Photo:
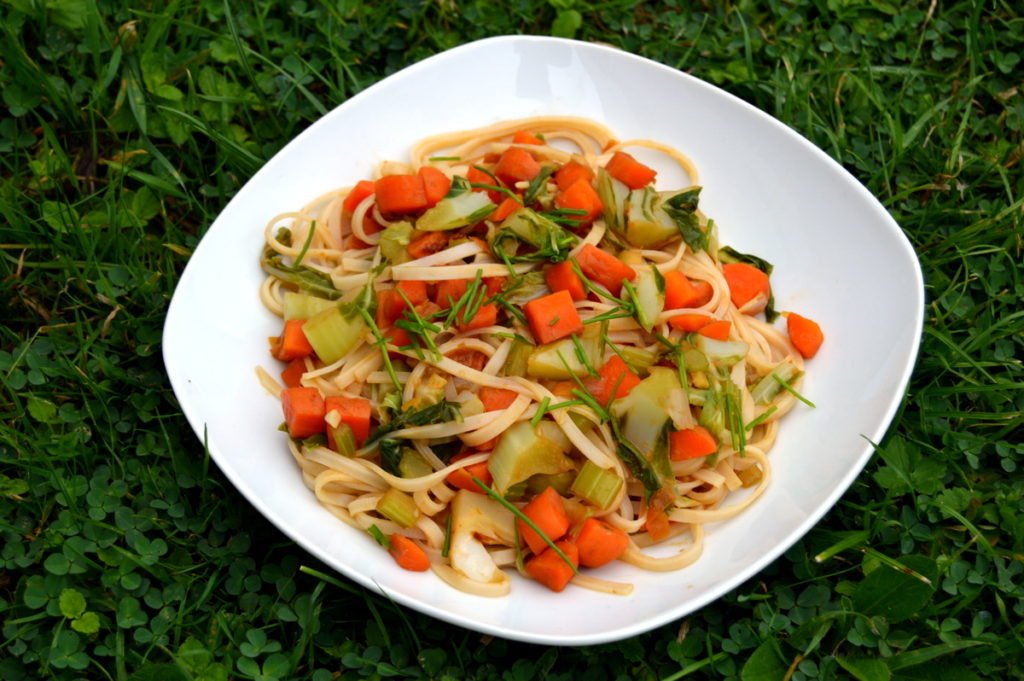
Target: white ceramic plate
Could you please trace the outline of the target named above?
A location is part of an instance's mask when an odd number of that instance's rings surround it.
[[[923,316],[923,280],[915,254],[896,223],[868,191],[828,156],[783,124],[717,88],[663,65],[609,47],[542,37],[500,37],[464,45],[411,66],[346,101],[291,142],[243,187],[206,233],[181,278],[168,312],[164,335],[164,357],[172,385],[189,422],[200,437],[206,432],[211,456],[243,495],[278,527],[315,556],[352,579],[403,604],[455,624],[503,637],[545,644],[582,645],[626,638],[679,618],[717,598],[757,573],[809,530],[832,507],[862,469],[895,414],[916,357]],[[430,573],[403,572],[369,536],[343,525],[322,508],[304,486],[277,427],[282,419],[279,404],[258,386],[253,367],[281,370],[268,355],[266,337],[277,334],[280,322],[262,308],[257,293],[263,227],[270,217],[297,207],[324,191],[366,178],[381,159],[405,159],[410,144],[428,135],[509,119],[544,114],[588,116],[606,124],[623,139],[647,138],[673,145],[691,156],[701,172],[702,210],[719,225],[722,241],[775,263],[773,284],[780,310],[793,309],[819,321],[828,339],[810,364],[803,391],[818,404],[816,409],[800,407],[785,418],[776,447],[770,452],[775,478],[764,496],[739,517],[710,528],[703,557],[694,566],[675,573],[646,573],[623,564],[603,568],[602,576],[636,584],[631,597],[603,595],[572,587],[557,595],[532,582],[516,579],[509,598],[489,599],[459,593]],[[560,617],[549,616],[556,599]]]

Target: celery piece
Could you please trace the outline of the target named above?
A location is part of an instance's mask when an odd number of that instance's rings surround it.
[[[617,346],[618,352],[627,364],[641,374],[657,362],[657,354],[651,351],[631,345]]]
[[[697,422],[714,434],[720,441],[724,441],[722,437],[726,425],[725,420],[724,397],[716,381],[705,393],[705,401],[701,409]]]
[[[686,369],[690,371],[705,371],[709,368],[710,364],[706,355],[696,348],[689,348],[684,351],[684,358]]]
[[[767,375],[761,378],[751,389],[751,396],[756,404],[769,404],[783,387],[775,377],[789,384],[802,373],[791,362],[783,362],[778,365]]]
[[[416,449],[404,446],[398,468],[401,477],[406,478],[416,478],[425,476],[435,472],[429,463]]]
[[[635,284],[636,296],[636,318],[638,322],[645,331],[651,332],[657,315],[661,313],[664,307],[665,296],[664,292],[665,286],[664,278],[653,264],[649,270],[641,270]]]
[[[553,474],[573,469],[573,463],[565,454],[565,450],[560,443],[546,437],[540,428],[535,428],[526,420],[514,424],[503,434],[488,460],[488,468],[492,476],[494,489],[501,495],[505,495],[512,486],[540,473]]]
[[[412,224],[407,221],[400,221],[392,224],[382,231],[378,245],[382,256],[388,260],[391,264],[396,265],[411,260],[407,247],[411,243],[413,230]]]
[[[623,478],[610,470],[601,468],[588,459],[571,485],[571,491],[585,500],[603,510],[608,509],[618,495],[624,483]]]
[[[528,361],[534,349],[534,345],[518,339],[514,339],[508,356],[502,369],[502,373],[507,376],[525,376],[528,369]]]
[[[733,364],[745,357],[749,349],[748,344],[743,341],[722,341],[697,334],[695,340],[696,347],[711,361],[721,365],[728,365]]]
[[[553,487],[560,495],[565,496],[569,494],[570,488],[577,474],[573,470],[554,474],[536,474],[530,477],[526,482],[526,491],[535,495],[541,493],[548,487]]]
[[[603,217],[608,228],[613,231],[621,233],[625,231],[626,226],[625,215],[625,208],[626,200],[630,190],[625,184],[615,179],[603,168],[599,168],[597,172],[597,190],[603,206]]]
[[[289,291],[285,291],[283,302],[283,312],[285,320],[296,319],[307,319],[324,310],[337,305],[335,301],[311,295]]]
[[[633,246],[640,248],[660,247],[680,237],[680,232],[675,220],[661,207],[661,195],[650,186],[630,191],[625,203],[626,227],[625,231],[627,239]]]
[[[342,422],[335,427],[330,427],[330,430],[336,451],[340,454],[347,457],[352,457],[356,455],[357,445],[355,436],[351,426],[347,423]]]
[[[376,507],[377,512],[401,526],[407,528],[415,524],[419,515],[419,510],[412,496],[395,488],[390,488],[378,501]]]
[[[485,412],[484,406],[481,400],[476,396],[472,396],[459,404],[461,404],[460,412],[463,418],[479,415]]]
[[[515,501],[523,499],[528,491],[528,485],[527,481],[522,481],[510,486],[503,496],[506,500]]]
[[[579,355],[575,344],[571,338],[562,339],[554,342],[533,348],[528,360],[526,373],[535,377],[556,380],[565,380],[577,376],[585,376],[589,374],[587,363],[594,367],[601,366],[601,339],[594,324],[586,328],[579,341],[583,349],[584,360]]]
[[[622,422],[621,433],[648,461],[656,461],[659,448],[665,446],[664,432],[670,421],[668,413],[668,404],[671,392],[681,387],[676,370],[660,367],[653,367],[649,376],[636,385],[627,396],[617,399],[612,406],[612,413]]]
[[[486,192],[465,192],[452,197],[443,198],[436,205],[424,212],[422,216],[416,221],[416,228],[425,231],[435,231],[450,230],[476,223],[488,217],[497,207],[490,199]]]
[[[703,406],[707,400],[707,392],[709,391],[693,388],[687,388],[687,398],[690,405],[697,406]]]
[[[331,364],[342,358],[356,345],[367,328],[363,319],[355,306],[347,304],[333,306],[320,312],[309,318],[303,326],[303,331],[318,357],[326,364]]]

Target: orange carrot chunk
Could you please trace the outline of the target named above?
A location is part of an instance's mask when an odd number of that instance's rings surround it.
[[[443,250],[447,247],[449,238],[447,233],[442,231],[431,231],[413,240],[407,247],[408,252],[413,259],[418,259]]]
[[[603,205],[599,196],[589,180],[579,178],[574,183],[558,193],[555,198],[555,206],[560,209],[583,210],[587,213],[576,217],[585,223],[590,222],[602,212]]]
[[[692,428],[671,432],[669,436],[670,448],[670,458],[674,461],[688,460],[705,456],[715,453],[718,448],[718,444],[714,436],[703,426],[697,425]]]
[[[698,298],[691,303],[691,307],[696,308],[702,307],[710,302],[713,296],[714,291],[712,286],[708,281],[698,280],[692,283],[698,294]]]
[[[525,314],[534,338],[538,344],[546,344],[582,331],[583,325],[570,294],[563,290],[527,302],[524,309]]]
[[[612,400],[624,397],[641,381],[640,377],[630,369],[618,355],[613,355],[598,372],[600,378],[590,378],[584,379],[585,386],[599,404],[606,405]]]
[[[523,144],[540,145],[544,144],[543,140],[533,134],[523,131],[517,131],[514,136],[512,142],[518,144]]]
[[[787,314],[787,329],[792,343],[804,358],[809,359],[815,356],[824,339],[823,333],[820,327],[816,322],[792,312]]]
[[[382,328],[382,336],[392,344],[397,347],[405,347],[413,344],[410,336],[407,330],[399,327],[395,327],[391,328]]]
[[[377,308],[375,318],[377,326],[382,329],[391,326],[402,314],[406,307],[405,303],[396,290],[389,289],[385,290],[377,291],[376,295],[377,299]]]
[[[619,151],[614,154],[605,167],[606,171],[614,178],[625,184],[631,189],[639,189],[651,183],[656,177],[656,171],[638,161],[634,157],[627,153]]]
[[[771,295],[769,279],[768,275],[759,269],[747,263],[729,263],[722,266],[722,272],[729,286],[731,300],[736,307],[743,309],[744,313],[753,315],[763,311]]]
[[[519,147],[510,147],[500,157],[494,169],[495,176],[508,185],[513,185],[517,182],[531,180],[540,173],[541,167],[531,153]]]
[[[388,550],[399,566],[406,570],[422,572],[430,569],[430,561],[425,551],[412,539],[396,533],[389,537],[390,546]]]
[[[673,502],[673,495],[668,489],[662,488],[653,494],[648,503],[647,516],[644,527],[653,541],[658,542],[668,537],[670,533],[670,522],[665,510]]]
[[[316,387],[301,387],[287,388],[281,392],[282,407],[288,432],[291,437],[297,439],[303,439],[324,431],[326,426],[324,419],[325,411],[325,401]]]
[[[356,446],[360,447],[369,435],[371,420],[371,401],[364,398],[341,396],[330,396],[325,399],[325,416],[333,411],[339,412],[340,422],[348,424],[351,428],[356,441]],[[329,446],[334,450],[335,446],[330,431],[328,431]]]
[[[440,170],[432,166],[423,166],[418,170],[418,175],[423,184],[427,206],[433,206],[448,194],[451,187],[451,180]]]
[[[508,280],[508,277],[502,276],[495,276],[491,277],[485,277],[481,280],[487,291],[487,296],[494,296],[502,292]]]
[[[446,477],[446,482],[457,488],[480,494],[487,494],[480,486],[471,478],[476,477],[487,486],[491,485],[493,481],[488,465],[488,460],[464,467],[453,472]],[[451,459],[450,463],[454,463],[460,460],[477,453],[470,451],[456,456]]]
[[[493,186],[497,186],[494,178],[473,165],[467,172],[466,178],[473,184],[481,184]],[[472,191],[482,192],[486,192],[491,200],[496,204],[500,204],[508,195],[503,192],[481,188],[476,188]]]
[[[587,244],[576,256],[577,263],[585,276],[589,279],[604,286],[613,295],[618,296],[621,291],[623,280],[633,281],[637,277],[635,270],[624,263],[614,256],[602,250],[591,244]]]
[[[369,180],[362,180],[355,185],[343,202],[343,210],[352,213],[365,198],[375,193],[375,183]]]
[[[301,387],[301,379],[306,371],[306,365],[304,359],[299,358],[291,361],[281,373],[281,378],[287,388]]]
[[[518,396],[517,392],[506,389],[483,386],[478,392],[478,397],[483,404],[485,412],[503,410],[510,406]]]
[[[581,178],[591,182],[594,177],[594,173],[590,168],[575,161],[569,161],[558,170],[554,175],[554,179],[559,190],[565,190]]]
[[[398,282],[395,288],[403,293],[410,303],[414,306],[418,305],[428,300],[427,289],[427,285],[425,281],[419,280],[404,280]]]
[[[422,178],[417,175],[400,174],[382,177],[375,182],[376,204],[381,213],[388,215],[398,215],[414,213],[428,206],[428,202]]]
[[[579,563],[585,567],[597,568],[619,558],[629,545],[629,539],[625,532],[597,518],[589,517],[584,521],[575,543],[579,552]]]
[[[301,319],[290,319],[285,322],[282,335],[275,339],[271,339],[271,353],[275,358],[286,362],[312,355],[314,351],[303,331],[302,327],[305,321]]]
[[[718,320],[706,324],[697,330],[697,333],[703,336],[717,340],[724,341],[728,340],[731,327],[731,322],[726,320]]]
[[[554,591],[561,592],[573,577],[575,573],[573,568],[568,564],[551,548],[547,548],[544,552],[529,559],[525,565],[525,570],[528,575]],[[556,542],[556,544],[566,557],[578,568],[579,562],[579,551],[575,545],[567,541]]]
[[[692,282],[681,271],[671,271],[664,274],[665,284],[665,300],[664,309],[669,310],[681,309],[694,307],[694,303],[699,299],[700,294]]]
[[[523,204],[511,197],[506,197],[499,205],[497,209],[493,212],[489,218],[492,222],[497,223],[502,222],[518,208]]]
[[[458,329],[462,332],[493,326],[497,323],[498,309],[496,303],[489,303],[480,306],[472,318],[465,322],[462,321],[463,316],[461,312],[457,315],[459,321],[458,325]]]
[[[444,280],[437,283],[435,290],[434,302],[443,309],[447,309],[460,300],[466,293],[468,289],[469,280],[465,279],[459,279],[455,280]]]
[[[545,272],[545,279],[548,286],[553,292],[563,290],[568,292],[573,301],[582,300],[587,296],[582,281],[572,267],[571,263],[567,261],[549,266]]]
[[[688,333],[698,331],[712,321],[712,317],[708,315],[699,313],[685,313],[668,319],[669,323],[673,328],[681,330]]]
[[[549,486],[526,505],[522,510],[524,515],[528,518],[552,541],[557,541],[569,530],[570,522],[563,499],[554,488]],[[520,535],[534,554],[540,554],[548,545],[539,535],[521,519],[517,519]]]

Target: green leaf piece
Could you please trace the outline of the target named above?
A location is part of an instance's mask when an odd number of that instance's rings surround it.
[[[884,563],[867,575],[857,588],[853,595],[853,604],[857,611],[869,616],[882,616],[890,622],[899,622],[915,615],[929,602],[935,590],[931,584],[926,583],[919,578]],[[938,572],[935,562],[926,556],[911,555],[899,557],[898,562],[907,568],[916,572],[934,583],[938,576]]]
[[[845,657],[837,657],[837,662],[858,681],[890,681],[892,676],[890,669],[883,660],[877,659]]]

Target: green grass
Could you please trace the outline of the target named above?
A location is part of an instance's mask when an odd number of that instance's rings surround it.
[[[6,112],[0,120],[0,584],[0,679],[333,679],[337,678],[614,679],[825,679],[961,681],[1022,678],[1024,654],[1024,283],[1023,279],[1024,19],[1017,3],[826,0],[710,3],[681,9],[616,1],[419,2],[227,3],[211,0],[140,4],[101,0],[9,0],[0,7],[0,82]],[[163,314],[189,253],[227,200],[264,161],[318,116],[384,76],[430,54],[488,34],[554,32],[622,47],[706,79],[769,112],[811,139],[866,184],[903,227],[921,258],[929,293],[921,355],[900,413],[875,458],[831,514],[769,568],[722,599],[670,625],[620,643],[574,649],[545,649],[480,636],[398,607],[335,576],[273,529],[222,477],[188,427],[167,384],[159,355]]]

